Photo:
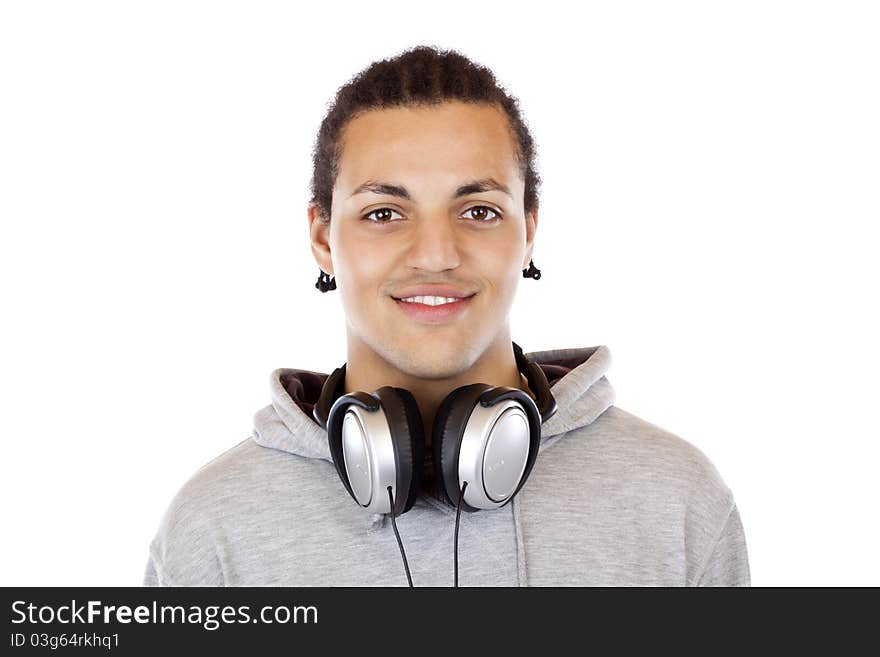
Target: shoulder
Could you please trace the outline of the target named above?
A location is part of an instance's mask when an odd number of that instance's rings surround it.
[[[625,467],[632,477],[676,486],[692,492],[702,490],[722,498],[730,497],[731,493],[719,471],[703,450],[687,439],[621,408],[613,405],[606,410],[597,420],[586,428],[592,447],[612,465]]]
[[[167,585],[221,585],[225,579],[221,559],[217,553],[218,533],[222,529],[224,516],[249,491],[265,482],[266,461],[278,459],[280,453],[260,447],[249,437],[221,454],[201,467],[181,486],[168,505],[161,519],[158,530],[150,545],[150,565],[160,583]]]
[[[748,583],[749,577],[745,540],[733,494],[715,465],[703,450],[687,439],[612,404],[592,422],[559,436],[549,449],[543,450],[535,467],[537,481],[530,500],[542,522],[554,517],[567,533],[581,537],[582,528],[589,528],[588,539],[596,550],[627,565],[637,564],[647,572],[656,572],[682,583]]]
[[[628,499],[636,499],[658,517],[666,519],[670,526],[678,526],[688,547],[693,572],[702,572],[696,564],[704,564],[723,531],[739,520],[734,494],[717,467],[701,449],[687,439],[613,405],[597,421],[595,427],[598,451],[614,464],[610,468],[629,490]]]
[[[708,537],[719,532],[734,508],[734,496],[718,469],[703,450],[685,438],[616,406],[612,405],[591,423],[562,435],[550,449],[544,449],[538,459],[543,463],[539,475],[552,485],[547,490],[565,490],[573,503],[586,503],[586,499],[597,499],[610,508],[636,510],[648,517],[653,517],[678,526],[688,532]],[[578,486],[569,486],[572,481],[580,482]]]
[[[180,488],[169,505],[169,513],[177,519],[194,519],[193,516],[205,517],[222,510],[224,499],[240,490],[243,484],[248,484],[256,480],[262,460],[269,455],[264,453],[269,451],[262,448],[249,437],[214,458],[198,469]]]

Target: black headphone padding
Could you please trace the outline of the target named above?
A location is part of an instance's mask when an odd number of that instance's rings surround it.
[[[394,445],[397,475],[396,494],[394,516],[407,512],[413,506],[421,489],[424,454],[424,430],[421,415],[412,393],[404,388],[385,386],[376,391],[382,403],[391,434],[398,439],[391,440]],[[388,491],[380,491],[384,496]]]
[[[432,431],[432,447],[435,476],[435,496],[441,501],[457,507],[459,494],[457,466],[460,448],[467,422],[476,405],[481,394],[492,386],[482,383],[474,383],[456,389],[445,398],[435,415]],[[462,509],[469,511],[476,510],[462,501]]]

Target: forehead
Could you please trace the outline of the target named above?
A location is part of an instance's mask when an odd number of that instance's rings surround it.
[[[449,102],[437,106],[421,107],[399,107],[371,110],[357,116],[346,125],[340,140],[341,152],[336,186],[342,190],[352,189],[368,179],[398,182],[422,179],[437,182],[448,180],[450,186],[458,185],[463,178],[503,178],[514,191],[517,187],[513,182],[519,175],[515,157],[514,143],[507,118],[503,111],[495,105]]]

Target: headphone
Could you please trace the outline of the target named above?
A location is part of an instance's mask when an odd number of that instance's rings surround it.
[[[538,402],[518,388],[475,383],[455,388],[440,404],[433,421],[432,441],[435,494],[438,500],[469,511],[499,508],[510,502],[528,478],[537,457],[541,436],[541,425],[558,410],[543,369],[525,357],[515,341],[513,347],[518,370],[524,375]],[[372,513],[392,513],[392,517],[405,513],[413,506],[420,491],[424,456],[424,430],[421,415],[413,395],[405,388],[384,386],[373,392],[358,391],[343,395],[345,370],[344,364],[327,378],[312,412],[314,418],[327,432],[332,460],[346,490],[361,507]]]

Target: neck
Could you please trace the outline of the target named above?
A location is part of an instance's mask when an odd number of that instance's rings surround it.
[[[483,383],[493,386],[504,386],[523,390],[534,398],[525,379],[518,370],[509,333],[505,332],[471,362],[463,349],[456,353],[439,353],[425,359],[426,350],[420,350],[417,356],[392,350],[387,354],[380,354],[359,339],[349,336],[344,387],[345,394],[357,391],[373,391],[384,386],[402,387],[412,393],[423,421],[426,449],[431,447],[431,430],[436,412],[444,398],[458,387],[474,383]]]

